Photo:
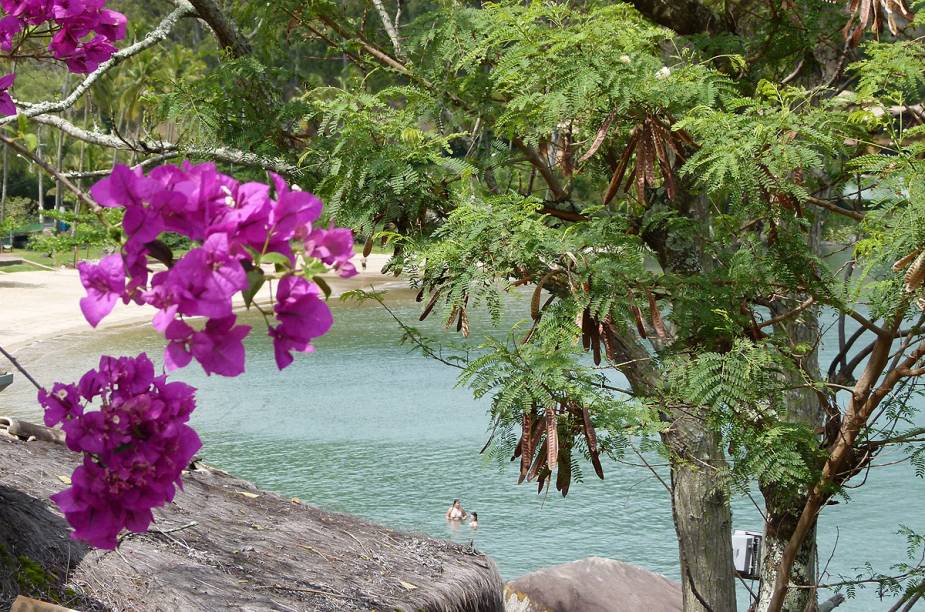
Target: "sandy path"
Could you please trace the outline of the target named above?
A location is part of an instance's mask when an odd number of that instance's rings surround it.
[[[14,354],[20,349],[35,342],[63,334],[92,330],[80,311],[79,301],[85,294],[76,269],[62,269],[51,271],[0,273],[0,345]],[[402,282],[390,274],[382,274],[382,268],[388,260],[389,255],[371,254],[367,259],[367,269],[362,271],[358,257],[354,262],[360,273],[352,279],[342,279],[336,276],[324,276],[335,296],[352,289],[369,287],[372,283],[378,288]],[[155,312],[152,308],[118,303],[114,310],[97,328],[102,329],[150,321]],[[261,303],[270,301],[269,284],[265,284],[258,297]],[[243,301],[237,295],[236,305],[243,308]]]

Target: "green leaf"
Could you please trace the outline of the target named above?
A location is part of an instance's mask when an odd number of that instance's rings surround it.
[[[326,273],[328,271],[326,266],[321,261],[312,259],[310,263],[307,261],[301,273],[301,275],[308,280],[312,280],[315,276]]]
[[[247,273],[248,286],[242,293],[246,307],[250,308],[254,298],[260,290],[266,279],[263,270],[257,267]]]
[[[289,258],[281,253],[273,252],[264,253],[260,258],[260,263],[268,263],[276,265],[278,271],[287,271],[291,269],[291,263]]]
[[[325,280],[320,276],[316,276],[313,280],[321,289],[324,293],[326,298],[329,298],[332,292],[331,288]]]

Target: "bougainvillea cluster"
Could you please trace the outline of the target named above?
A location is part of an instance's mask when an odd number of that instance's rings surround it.
[[[126,34],[127,20],[123,14],[105,7],[106,0],[0,0],[0,7],[7,14],[0,19],[0,50],[11,54],[21,41],[16,40],[21,33],[25,37],[51,37],[47,47],[54,58],[65,63],[70,72],[84,74],[92,72],[111,57],[117,50],[113,43],[124,38]],[[12,85],[13,75],[9,74],[0,79],[0,116],[16,114],[16,110],[7,90]]]
[[[52,497],[74,529],[73,536],[99,548],[112,549],[117,546],[117,537],[123,528],[138,532],[146,531],[153,520],[152,509],[170,502],[181,483],[181,474],[201,446],[199,436],[186,424],[195,405],[193,387],[180,382],[167,382],[164,375],[156,376],[154,364],[144,353],[136,357],[101,357],[98,369],[87,372],[77,384],[55,384],[50,392],[39,391],[39,400],[45,409],[45,423],[49,426],[62,425],[68,449],[84,454],[82,463],[72,474],[70,487]]]
[[[95,327],[119,301],[150,305],[157,309],[152,325],[166,338],[165,363],[168,369],[183,367],[195,358],[207,373],[234,377],[244,371],[244,339],[252,328],[238,324],[233,305],[236,294],[253,295],[267,279],[278,279],[275,306],[266,318],[280,370],[293,362],[291,351],[312,351],[311,340],[326,333],[332,324],[331,313],[311,279],[317,268],[299,267],[299,262],[317,260],[347,278],[357,273],[353,265],[353,235],[349,229],[315,226],[323,207],[316,196],[290,187],[281,177],[272,174],[273,194],[269,185],[254,182],[242,183],[217,171],[214,164],[179,166],[163,165],[147,174],[121,166],[91,188],[91,194],[102,207],[124,207],[123,228],[126,238],[121,252],[107,256],[95,264],[84,262],[79,266],[81,280],[88,292],[80,304],[87,321]],[[165,231],[188,237],[196,245],[177,260],[158,238]],[[152,274],[148,262],[155,256],[168,265]],[[273,271],[265,272],[260,263],[273,264]],[[298,258],[293,245],[302,246]],[[200,325],[194,317],[204,318]]]
[[[264,282],[277,280],[273,310],[262,309],[280,370],[293,362],[292,352],[312,351],[311,341],[327,332],[334,321],[313,276],[330,269],[346,278],[355,275],[352,231],[343,228],[317,226],[323,205],[316,197],[271,174],[272,186],[255,182],[241,183],[219,172],[213,164],[194,165],[186,162],[181,166],[163,165],[147,173],[120,165],[91,188],[91,195],[103,207],[124,209],[122,228],[125,239],[119,252],[105,256],[98,263],[82,262],[77,267],[87,294],[79,303],[85,317],[94,328],[120,301],[155,307],[153,325],[165,338],[164,365],[169,370],[198,361],[208,375],[238,376],[245,370],[244,340],[252,326],[238,324],[234,299],[241,294],[249,305]],[[52,497],[74,529],[73,536],[100,548],[115,548],[120,530],[145,531],[153,520],[152,509],[172,500],[184,469],[200,446],[199,438],[186,423],[194,406],[194,388],[156,375],[153,363],[143,354],[137,357],[102,357],[99,368],[86,373],[77,384],[55,384],[51,390],[38,393],[48,427],[61,423],[70,449],[84,454],[83,464],[74,471],[70,488]],[[178,258],[161,238],[165,231],[187,237],[193,246]],[[87,409],[96,401],[100,409]]]

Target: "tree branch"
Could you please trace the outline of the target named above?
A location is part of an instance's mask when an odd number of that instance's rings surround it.
[[[390,20],[389,16],[381,0],[372,0],[373,3],[381,19],[384,28],[388,36],[391,41],[397,57],[401,59],[405,59],[404,55],[402,51],[399,36],[395,26]]]
[[[12,139],[0,133],[0,141],[21,155],[29,159],[62,184],[92,210],[97,210],[100,208],[98,204],[64,175],[55,168],[24,146]]]
[[[702,33],[714,33],[724,29],[720,19],[700,1],[696,0],[632,0],[631,4],[644,16],[658,24],[669,28],[680,35],[688,35]]]
[[[250,54],[251,50],[249,43],[239,33],[236,27],[224,14],[213,0],[188,0],[195,9],[195,13],[210,26],[221,46],[229,51],[236,59]]]
[[[17,101],[17,106],[24,105],[28,108],[19,111],[18,115],[12,115],[0,118],[0,126],[16,121],[19,115],[31,118],[44,114],[64,111],[74,105],[90,88],[96,81],[110,70],[132,56],[136,55],[166,39],[181,18],[195,14],[193,7],[184,1],[179,1],[177,8],[161,21],[159,25],[148,33],[143,39],[117,52],[84,79],[66,98],[56,101],[49,101],[33,104]]]
[[[864,215],[863,213],[847,209],[840,207],[833,203],[822,199],[811,196],[808,196],[805,201],[816,206],[820,207],[840,215],[859,221],[864,219]]]
[[[58,116],[48,115],[41,115],[30,118],[35,122],[54,127],[70,136],[88,143],[113,149],[133,151],[145,155],[150,154],[172,156],[187,155],[267,170],[291,177],[299,175],[299,171],[297,167],[279,158],[267,158],[248,152],[222,147],[184,146],[180,144],[159,141],[129,140],[112,135],[83,129]]]
[[[805,309],[812,305],[815,301],[815,297],[810,297],[792,310],[781,314],[759,324],[758,329],[772,326],[795,316]]]

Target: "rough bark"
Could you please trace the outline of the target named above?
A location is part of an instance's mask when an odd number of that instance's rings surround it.
[[[663,417],[672,424],[662,436],[671,453],[671,490],[673,517],[678,540],[684,610],[688,612],[734,612],[736,608],[734,573],[731,539],[732,520],[728,494],[722,483],[726,465],[719,438],[698,415],[702,412],[694,406],[665,407]],[[615,330],[614,355],[625,364],[621,369],[636,392],[643,396],[655,393],[660,385],[659,375],[648,358],[649,354],[637,339],[624,330]]]
[[[800,359],[799,365],[803,373],[796,369],[785,374],[785,385],[791,389],[784,397],[785,418],[792,422],[801,423],[814,429],[825,425],[826,414],[818,391],[804,386],[806,379],[821,380],[818,350],[820,331],[818,319],[819,308],[811,307],[804,310],[795,318],[783,320],[775,326],[775,332],[787,337],[791,345],[804,344],[814,348]],[[759,592],[756,612],[767,612],[777,578],[783,553],[795,530],[807,498],[806,492],[797,492],[770,485],[761,486],[766,506],[766,520],[761,562]],[[816,584],[816,529],[814,525],[797,554],[790,579],[791,584],[808,587]],[[803,612],[816,609],[817,601],[816,591],[811,588],[797,588],[789,590],[782,608],[784,612]],[[817,220],[809,236],[809,245],[813,252],[819,254],[821,226]],[[806,296],[795,296],[795,301],[802,302]]]
[[[190,0],[199,17],[208,24],[213,31],[219,43],[235,57],[243,57],[250,54],[251,50],[248,42],[238,31],[234,23],[226,17],[216,3],[211,0]]]
[[[726,463],[716,433],[708,430],[700,420],[685,416],[677,419],[664,437],[672,452],[673,457],[671,473],[673,518],[679,543],[682,577],[683,609],[687,612],[727,612],[737,609],[733,579],[734,573],[731,539],[732,519],[728,494],[722,483]]]
[[[38,441],[23,442],[0,432],[0,609],[6,609],[19,593],[85,610],[182,610],[190,612],[220,610],[378,610],[502,611],[502,583],[492,561],[469,546],[398,532],[346,515],[332,513],[258,489],[251,484],[201,464],[184,475],[184,489],[169,506],[154,512],[157,522],[151,532],[125,536],[117,552],[92,550],[68,537],[70,529],[47,496],[65,487],[61,479],[71,473],[80,458],[59,444]]]
[[[708,8],[701,2],[697,0],[633,0],[632,4],[647,18],[658,24],[669,28],[681,35],[688,35],[702,33],[711,33],[721,30],[721,20]]]

